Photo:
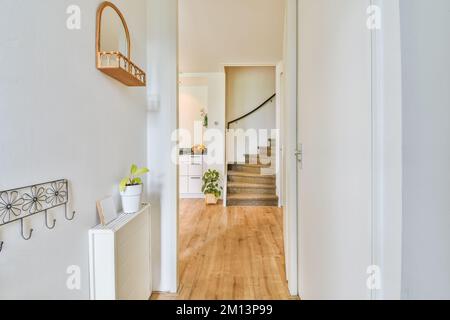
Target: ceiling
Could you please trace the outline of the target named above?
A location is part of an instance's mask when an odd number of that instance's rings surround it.
[[[187,73],[212,72],[223,71],[223,65],[246,64],[250,65],[259,64],[275,64],[282,59],[284,31],[284,0],[179,0],[179,54],[180,72]]]

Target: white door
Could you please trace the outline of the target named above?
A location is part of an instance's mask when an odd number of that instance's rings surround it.
[[[367,276],[366,272],[371,263],[371,158],[372,124],[371,99],[371,44],[370,31],[366,26],[366,12],[371,0],[299,0],[298,65],[298,140],[302,146],[302,163],[298,166],[299,222],[299,288],[301,299],[370,299],[370,292],[366,285]]]

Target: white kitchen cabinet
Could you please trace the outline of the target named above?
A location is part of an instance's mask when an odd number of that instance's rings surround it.
[[[198,176],[190,176],[189,179],[189,185],[188,192],[192,194],[200,194],[203,192],[201,191],[202,185],[202,178]]]
[[[187,162],[180,162],[180,176],[189,176],[189,163]]]
[[[204,173],[207,169],[206,163],[203,155],[181,155],[180,158],[180,175],[179,179],[180,187],[180,198],[197,198],[201,199],[205,197],[204,196],[201,190],[202,186],[202,178]]]
[[[189,176],[203,176],[203,164],[201,163],[191,163],[189,166],[188,173],[189,171]]]

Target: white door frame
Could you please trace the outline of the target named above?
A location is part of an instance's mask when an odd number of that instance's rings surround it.
[[[283,168],[284,164],[283,157],[283,142],[281,139],[285,131],[283,128],[283,89],[282,85],[284,74],[284,64],[281,60],[276,66],[276,118],[277,140],[276,149],[277,147],[276,158],[276,192],[279,198],[278,203],[278,207],[282,209],[283,203],[283,194],[284,190],[283,185]]]
[[[374,197],[376,210],[376,215],[374,219],[377,223],[374,227],[374,247],[375,251],[374,262],[382,268],[382,289],[373,298],[400,298],[401,268],[401,157],[398,153],[401,148],[401,74],[397,74],[401,66],[401,59],[393,52],[400,52],[392,49],[400,46],[399,39],[399,29],[398,0],[372,0],[374,4],[379,5],[384,11],[383,22],[387,26],[374,35],[374,71],[375,82],[374,95],[374,131],[374,143],[377,153],[383,156],[373,158],[375,169],[374,189],[378,192]],[[298,26],[297,5],[299,0],[286,0],[287,7],[286,11],[287,17],[286,36],[289,44],[286,50],[285,63],[286,97],[284,102],[285,112],[284,123],[285,133],[283,138],[287,172],[285,186],[286,207],[285,212],[290,228],[286,230],[286,266],[290,292],[293,296],[298,294],[298,244],[297,179],[295,173],[297,164],[293,154],[297,147],[296,121],[297,117],[297,63],[298,55],[297,38]],[[177,255],[177,246],[172,246],[166,254]],[[170,228],[177,234],[177,222]],[[178,194],[172,193],[177,201]],[[171,273],[176,280],[178,275]]]
[[[298,196],[297,187],[297,160],[295,156],[295,151],[297,148],[297,112],[298,90],[297,82],[298,76],[298,68],[297,64],[298,56],[298,47],[297,43],[298,27],[298,0],[286,0],[286,20],[284,70],[284,82],[285,98],[283,102],[284,112],[283,127],[285,129],[282,137],[284,141],[283,154],[286,175],[284,192],[285,198],[285,240],[286,272],[290,294],[294,296],[299,294],[298,285],[298,219],[297,200]]]
[[[372,220],[373,226],[372,234],[373,238],[373,264],[381,269],[381,289],[372,291],[372,299],[401,299],[402,240],[402,97],[401,43],[400,34],[400,9],[399,0],[371,0],[373,14],[379,9],[381,16],[381,28],[372,30],[372,74],[373,154],[373,216]]]

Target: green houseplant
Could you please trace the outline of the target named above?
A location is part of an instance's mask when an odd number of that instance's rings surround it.
[[[149,168],[138,168],[134,163],[130,170],[130,175],[121,180],[120,185],[120,193],[122,200],[122,204],[124,213],[128,214],[132,214],[138,212],[141,207],[141,201],[143,189],[143,182],[141,177],[149,172]]]
[[[220,185],[220,173],[216,170],[209,170],[204,173],[203,178],[203,182],[202,191],[205,195],[206,204],[217,204],[219,198],[221,197],[223,188]]]
[[[208,127],[208,113],[203,109],[202,108],[200,115],[201,113],[201,117],[203,121],[203,127],[206,128]]]

